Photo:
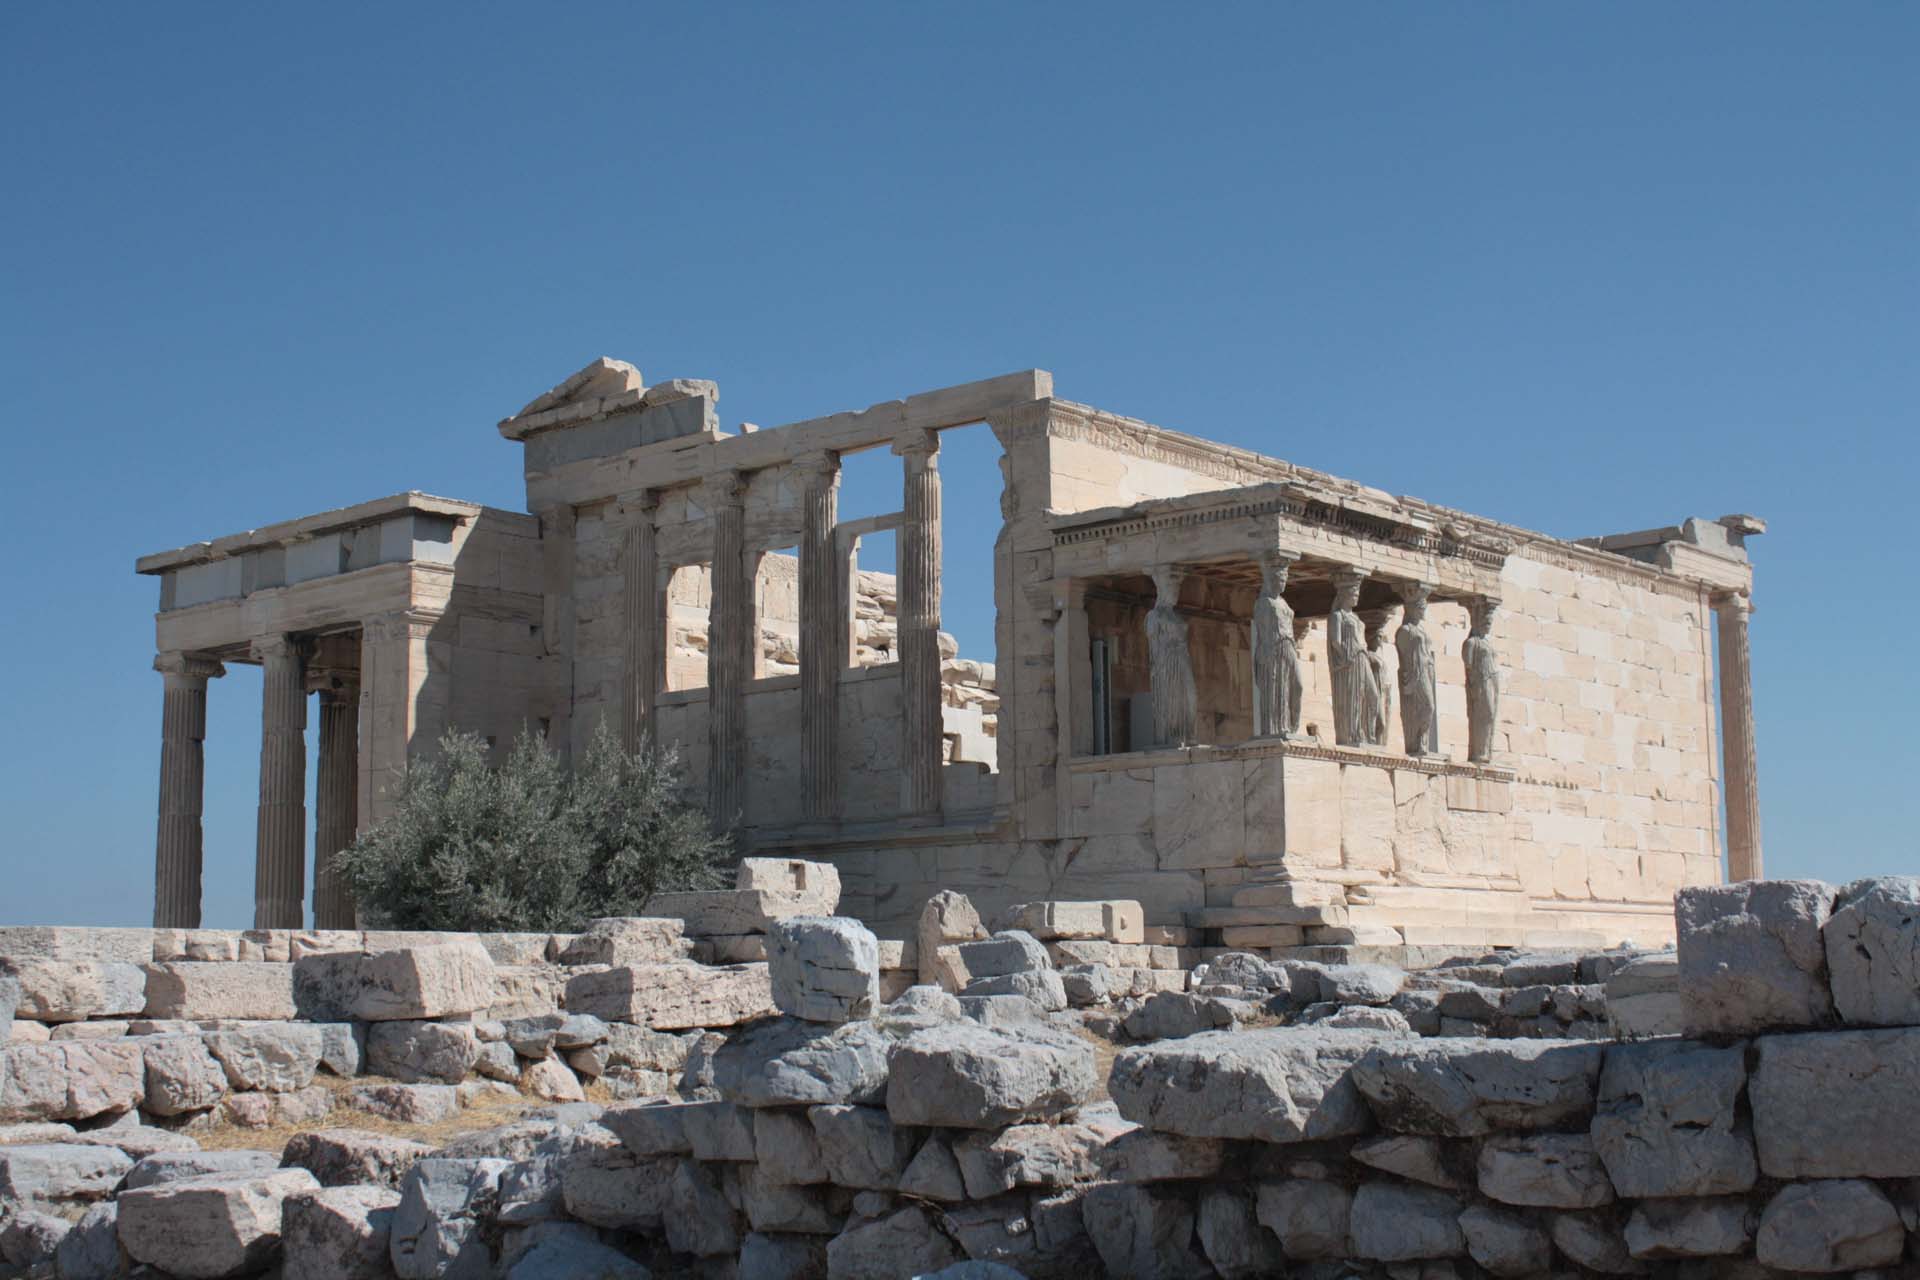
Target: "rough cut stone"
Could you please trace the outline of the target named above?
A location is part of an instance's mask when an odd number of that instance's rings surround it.
[[[884,1104],[891,1041],[868,1021],[834,1027],[784,1018],[759,1022],[728,1041],[713,1054],[713,1083],[728,1100],[751,1108],[841,1103]]]
[[[821,1157],[832,1184],[857,1189],[894,1190],[913,1153],[912,1133],[896,1127],[883,1108],[845,1105],[809,1107],[808,1117],[817,1135]]]
[[[682,919],[686,934],[697,937],[766,933],[774,922],[795,916],[827,914],[819,909],[819,895],[755,889],[749,890],[688,891],[657,894],[644,907],[649,917],[666,916]]]
[[[154,958],[155,930],[147,928],[101,928],[81,926],[0,926],[0,955],[16,959],[104,962],[113,962],[137,965],[148,963]]]
[[[553,1229],[545,1231],[509,1261],[503,1273],[504,1280],[547,1280],[551,1277],[590,1277],[594,1280],[650,1280],[652,1273],[644,1266],[596,1239],[590,1229],[567,1223],[542,1224]]]
[[[1127,1034],[1137,1040],[1182,1039],[1205,1031],[1232,1027],[1237,1021],[1236,1010],[1245,1006],[1220,998],[1194,995],[1186,992],[1156,992],[1125,1016],[1124,1024]]]
[[[935,1272],[961,1260],[957,1249],[937,1228],[925,1209],[912,1205],[870,1222],[851,1225],[827,1244],[828,1274],[836,1280],[889,1280]]]
[[[755,1143],[753,1131],[754,1112],[724,1101],[680,1103],[681,1120],[691,1154],[698,1160],[744,1162],[755,1159]]]
[[[318,1068],[325,1038],[319,1027],[295,1023],[255,1023],[228,1027],[206,1033],[204,1039],[207,1049],[220,1062],[233,1089],[288,1093],[311,1085]]]
[[[1570,1260],[1587,1269],[1605,1274],[1644,1274],[1648,1268],[1629,1254],[1618,1215],[1609,1211],[1578,1211],[1553,1214],[1549,1220],[1550,1236],[1556,1248]]]
[[[1366,1183],[1356,1190],[1352,1203],[1348,1244],[1354,1258],[1388,1262],[1398,1262],[1459,1256],[1467,1250],[1459,1219],[1464,1207],[1457,1198],[1436,1189],[1383,1183]]]
[[[970,980],[1051,968],[1051,959],[1042,945],[1030,935],[1015,929],[998,933],[987,939],[958,944],[958,951]]]
[[[394,1275],[389,1252],[392,1223],[401,1196],[392,1188],[372,1186],[338,1186],[288,1196],[282,1208],[282,1232],[284,1251],[283,1280],[387,1280]]]
[[[1763,1211],[1755,1241],[1756,1256],[1761,1265],[1794,1272],[1833,1272],[1892,1265],[1901,1259],[1906,1235],[1899,1211],[1874,1184],[1854,1179],[1791,1184],[1779,1190]]]
[[[371,1022],[430,1019],[485,1010],[495,1002],[494,962],[479,943],[463,941],[377,952],[366,957],[360,965],[358,991],[348,1007],[351,1018]]]
[[[1117,1056],[1108,1085],[1123,1117],[1157,1130],[1197,1137],[1245,1138],[1282,1143],[1358,1134],[1370,1127],[1371,1119],[1351,1077],[1356,1064],[1383,1042],[1373,1033],[1305,1027],[1205,1033],[1177,1041],[1128,1049]]]
[[[522,1091],[548,1101],[563,1102],[576,1102],[584,1100],[585,1094],[578,1077],[562,1062],[556,1059],[548,1059],[528,1065],[521,1076],[520,1085]]]
[[[491,1275],[491,1252],[483,1235],[484,1219],[497,1199],[499,1179],[508,1166],[506,1161],[490,1159],[462,1160],[431,1158],[418,1161],[405,1176],[390,1225],[390,1259],[400,1280],[464,1279]]]
[[[1491,1274],[1502,1277],[1536,1276],[1548,1272],[1554,1250],[1548,1233],[1529,1219],[1513,1212],[1475,1204],[1459,1214],[1459,1223],[1469,1256]]]
[[[801,914],[833,917],[839,905],[842,890],[839,870],[831,863],[782,858],[750,857],[742,859],[736,873],[736,889],[742,891],[762,891],[789,896],[804,905]]]
[[[1592,1110],[1604,1051],[1598,1045],[1569,1045],[1538,1041],[1463,1038],[1391,1042],[1358,1060],[1351,1076],[1383,1127],[1396,1131],[1447,1137],[1479,1136],[1498,1129],[1552,1129],[1582,1118]]]
[[[1822,932],[1833,1004],[1840,1019],[1847,1024],[1866,1026],[1920,1026],[1920,877],[1883,877],[1857,881],[1841,888]]]
[[[0,1048],[0,1124],[28,1123],[81,1119],[131,1110],[144,1096],[145,1074],[141,1051],[137,1045],[107,1042],[75,1042],[60,1044],[17,1043]]]
[[[121,1243],[131,1257],[172,1275],[191,1278],[236,1276],[265,1267],[280,1250],[284,1201],[290,1196],[318,1188],[305,1170],[283,1169],[267,1173],[207,1175],[158,1184],[121,1194],[118,1201],[118,1232]]]
[[[666,965],[621,967],[578,974],[567,982],[565,998],[568,1010],[592,1014],[611,1022],[632,1023],[660,1030],[734,1026],[774,1011],[768,965],[758,964],[711,968],[685,963]]]
[[[94,1201],[109,1196],[135,1163],[115,1147],[60,1144],[0,1146],[0,1204]]]
[[[1596,1114],[1591,1127],[1594,1145],[1618,1193],[1631,1199],[1740,1193],[1753,1187],[1757,1174],[1752,1136],[1735,1107],[1746,1080],[1743,1045],[1720,1049],[1685,1040],[1611,1046],[1600,1080]]]
[[[1214,1187],[1201,1192],[1197,1216],[1196,1233],[1206,1257],[1217,1273],[1228,1280],[1248,1280],[1275,1275],[1283,1270],[1284,1261],[1274,1239],[1257,1221],[1253,1205],[1244,1190]]]
[[[1910,1177],[1920,1175],[1920,1145],[1912,1136],[1920,1131],[1920,1028],[1766,1036],[1756,1039],[1757,1061],[1748,1087],[1760,1170],[1772,1178]]]
[[[1139,944],[1145,941],[1144,909],[1139,902],[1131,900],[1105,900],[1101,901],[1044,901],[1017,905],[1009,909],[1005,917],[1007,928],[1026,932],[1039,939],[1100,939],[1121,944]]]
[[[1406,979],[1405,973],[1397,969],[1379,965],[1336,965],[1321,966],[1318,973],[1319,999],[1342,1004],[1384,1005],[1403,989]]]
[[[377,1023],[368,1029],[367,1066],[370,1073],[407,1083],[435,1082],[453,1084],[463,1080],[479,1057],[479,1042],[469,1025],[421,1021],[391,1021]]]
[[[126,1174],[123,1187],[129,1189],[210,1174],[268,1172],[281,1166],[281,1159],[269,1151],[239,1149],[227,1150],[175,1152],[159,1152],[140,1158]]]
[[[297,1016],[293,994],[293,968],[290,964],[178,962],[147,967],[144,1010],[146,1017],[165,1019],[232,1019],[289,1020]]]
[[[590,965],[627,966],[669,964],[685,959],[687,947],[684,922],[676,918],[646,917],[610,917],[591,920],[585,932],[574,937],[561,954],[562,963],[573,966]]]
[[[775,923],[768,931],[768,959],[773,1001],[783,1013],[814,1022],[839,1023],[871,1017],[879,1006],[879,945],[874,933],[854,919],[813,916],[797,916]]]
[[[1815,881],[1783,880],[1686,887],[1676,894],[1677,957],[1688,1033],[1740,1035],[1773,1028],[1822,1027],[1834,1021],[1822,930],[1833,908],[1835,888]]]
[[[1468,1190],[1474,1183],[1469,1160],[1455,1157],[1447,1144],[1436,1138],[1404,1135],[1385,1135],[1358,1141],[1350,1150],[1351,1157],[1358,1163],[1417,1182],[1447,1190]]]
[[[1129,1125],[1106,1126],[1110,1135],[1094,1153],[1101,1177],[1122,1182],[1152,1182],[1216,1177],[1225,1165],[1226,1147],[1221,1140],[1187,1137]]]
[[[995,1128],[1022,1121],[1044,1119],[1087,1100],[1097,1084],[1092,1046],[1072,1035],[1036,1027],[1016,1037],[966,1023],[953,1023],[913,1033],[890,1052],[887,1108],[896,1123],[965,1128]]]
[[[60,1217],[30,1209],[16,1207],[10,1215],[0,1218],[0,1261],[25,1269],[51,1261],[60,1243],[70,1229],[70,1224]]]
[[[978,913],[964,894],[950,890],[942,890],[930,897],[923,908],[917,925],[916,944],[920,983],[954,989],[966,984],[963,976],[956,983],[948,980],[959,975],[949,974],[943,979],[939,964],[939,953],[950,945],[985,938],[987,934]],[[959,955],[956,950],[950,953],[956,963]]]
[[[1155,1187],[1110,1183],[1091,1187],[1082,1200],[1082,1212],[1088,1234],[1099,1253],[1108,1275],[1119,1277],[1201,1277],[1212,1270],[1194,1247],[1194,1213],[1192,1205],[1183,1197]]]
[[[1636,1260],[1721,1256],[1743,1253],[1753,1237],[1753,1211],[1745,1200],[1736,1198],[1649,1200],[1634,1206],[1626,1226],[1625,1241],[1629,1252]]]
[[[156,1116],[170,1117],[209,1109],[217,1105],[228,1090],[228,1080],[223,1067],[207,1049],[201,1036],[157,1036],[141,1041],[145,1078],[144,1110]]]
[[[401,1123],[428,1124],[450,1118],[461,1110],[455,1086],[423,1084],[391,1084],[356,1087],[352,1093],[353,1105],[360,1110]]]
[[[1259,1183],[1256,1192],[1256,1211],[1259,1222],[1277,1236],[1288,1258],[1303,1261],[1344,1258],[1347,1254],[1353,1192],[1335,1183],[1309,1179]]]
[[[307,1169],[323,1187],[366,1185],[395,1189],[413,1164],[432,1153],[430,1146],[398,1137],[353,1129],[328,1129],[294,1135],[287,1143],[281,1161],[285,1166]]]
[[[1588,1134],[1538,1134],[1534,1135],[1496,1135],[1483,1142],[1478,1159],[1478,1185],[1482,1194],[1509,1205],[1570,1209],[1592,1208],[1612,1202],[1615,1193]]]
[[[1680,990],[1678,959],[1673,953],[1656,953],[1631,960],[1614,970],[1604,986],[1604,998],[1608,1019],[1617,1037],[1633,1039],[1684,1034],[1686,1024],[1684,1003]]]
[[[108,961],[24,958],[16,954],[0,953],[0,970],[14,978],[17,987],[16,1016],[45,1023],[63,1023],[92,1019],[126,1017],[141,1014],[146,1002],[146,975],[139,965]]]
[[[898,1189],[903,1194],[922,1199],[951,1203],[967,1199],[964,1177],[952,1148],[945,1139],[934,1135],[925,1142],[902,1173]]]

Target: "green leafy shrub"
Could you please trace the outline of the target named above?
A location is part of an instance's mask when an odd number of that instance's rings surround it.
[[[571,772],[558,755],[524,727],[500,766],[490,764],[488,745],[476,735],[449,731],[441,740],[439,755],[411,763],[393,814],[338,855],[336,864],[370,923],[398,929],[553,932],[579,931],[593,917],[639,915],[655,892],[722,887],[733,850],[728,839],[711,834],[705,812],[685,799],[679,762],[673,752],[648,748],[629,755],[603,722]]]

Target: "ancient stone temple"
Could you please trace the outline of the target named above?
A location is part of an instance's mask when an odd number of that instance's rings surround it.
[[[1570,542],[1056,398],[1047,372],[1024,371],[773,429],[721,430],[714,384],[681,378],[648,387],[631,364],[600,359],[498,426],[523,452],[529,515],[408,493],[145,557],[137,568],[161,579],[157,632],[164,701],[155,920],[170,927],[199,923],[202,751],[208,682],[236,662],[264,667],[256,924],[300,926],[310,887],[316,926],[350,925],[354,906],[328,876],[330,854],[387,811],[395,780],[452,725],[505,742],[526,722],[571,752],[605,719],[627,740],[676,743],[720,822],[750,851],[834,862],[845,881],[844,910],[902,937],[934,891],[958,888],[990,910],[1038,899],[1137,899],[1166,938],[1268,948],[1316,944],[1565,945],[1670,939],[1676,888],[1731,878],[1761,875],[1747,627],[1752,575],[1744,542],[1765,525],[1745,515]],[[965,534],[993,557],[994,654],[961,656],[942,629],[942,542]],[[942,444],[986,446],[985,423],[1001,457],[1000,517],[942,507]],[[838,501],[843,460],[867,450],[898,472],[898,510],[842,520]],[[861,539],[894,538],[897,574],[861,571]],[[308,726],[318,726],[317,814],[305,813]]]

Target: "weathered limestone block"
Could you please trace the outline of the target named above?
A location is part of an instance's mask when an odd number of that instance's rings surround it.
[[[681,963],[672,965],[628,966],[578,974],[566,983],[566,1006],[570,1011],[590,1013],[608,1021],[631,1023],[660,1030],[734,1026],[774,1011],[768,965],[760,964],[713,968]]]
[[[204,1151],[159,1152],[141,1158],[126,1175],[122,1189],[130,1189],[211,1174],[235,1174],[269,1172],[281,1166],[281,1158],[271,1151],[241,1149]]]
[[[1469,1255],[1492,1275],[1503,1277],[1535,1276],[1548,1273],[1554,1249],[1548,1233],[1528,1218],[1518,1214],[1482,1205],[1475,1205],[1460,1213],[1459,1222]]]
[[[345,952],[315,952],[304,955],[291,963],[292,993],[298,1017],[304,1020],[334,1022],[351,1019],[353,1006],[361,993],[363,968],[368,957],[364,952],[356,950]]]
[[[1124,1023],[1127,1034],[1137,1040],[1153,1041],[1186,1038],[1204,1031],[1232,1028],[1238,1021],[1237,1013],[1247,1008],[1244,1003],[1214,997],[1193,995],[1185,992],[1156,992],[1127,1014]]]
[[[106,962],[142,965],[154,959],[154,930],[147,928],[101,928],[78,926],[0,926],[0,955],[15,960],[36,960]]]
[[[896,1126],[883,1108],[834,1104],[808,1108],[807,1116],[815,1131],[828,1178],[834,1185],[848,1188],[889,1191],[895,1189],[913,1154],[913,1133]]]
[[[1901,1259],[1906,1236],[1899,1211],[1876,1185],[1859,1179],[1796,1183],[1782,1188],[1764,1208],[1755,1240],[1756,1256],[1761,1265],[1791,1272],[1834,1272],[1892,1265]]]
[[[696,1160],[746,1162],[755,1159],[754,1111],[723,1101],[705,1101],[679,1104],[682,1124],[691,1154]]]
[[[323,1188],[364,1185],[396,1190],[410,1167],[433,1152],[431,1146],[393,1136],[342,1127],[297,1134],[286,1145],[281,1161],[285,1166],[307,1169]]]
[[[774,922],[795,916],[829,914],[818,909],[823,895],[756,889],[671,892],[653,896],[644,907],[648,917],[674,917],[683,921],[686,935],[697,937],[765,933]]]
[[[1080,1203],[1087,1232],[1098,1251],[1107,1275],[1119,1277],[1200,1277],[1212,1270],[1194,1247],[1194,1212],[1192,1204],[1183,1196],[1155,1187],[1110,1183],[1090,1187]]]
[[[935,1224],[925,1209],[912,1205],[878,1219],[851,1225],[827,1244],[828,1274],[836,1280],[896,1280],[902,1276],[914,1276],[936,1272],[961,1260],[959,1252]]]
[[[791,1016],[822,1023],[841,1023],[870,1017],[879,1007],[879,947],[875,935],[858,921],[846,918],[798,916],[774,924],[768,934],[770,979],[775,1006]]]
[[[63,1280],[116,1280],[130,1269],[131,1263],[120,1246],[118,1235],[118,1205],[109,1201],[92,1205],[57,1245],[55,1260],[56,1273]]]
[[[713,1083],[727,1100],[754,1108],[844,1103],[885,1105],[890,1040],[869,1021],[832,1027],[787,1018],[760,1022],[716,1050],[713,1059]]]
[[[1571,1209],[1594,1208],[1614,1201],[1614,1190],[1588,1134],[1493,1135],[1482,1144],[1478,1159],[1478,1187],[1489,1198],[1509,1205]]]
[[[931,896],[923,908],[917,925],[916,944],[920,983],[941,986],[952,992],[965,984],[965,976],[952,984],[942,977],[937,966],[939,952],[952,945],[985,938],[987,934],[978,913],[965,895],[951,890],[942,890]]]
[[[0,1046],[10,1041],[14,1020],[20,997],[20,988],[17,979],[9,974],[0,973]]]
[[[20,1018],[13,1022],[9,1036],[9,1043],[47,1043],[50,1039],[50,1030],[47,1024],[28,1019]]]
[[[145,1012],[148,1018],[200,1020],[212,1019],[290,1020],[296,1016],[292,965],[242,962],[220,963],[180,962],[147,966]]]
[[[1017,996],[1028,1000],[1043,1012],[1058,1012],[1069,1007],[1066,988],[1062,975],[1050,969],[975,978],[966,985],[961,994],[965,999],[998,996]]]
[[[423,1084],[387,1084],[356,1087],[352,1092],[352,1103],[355,1108],[398,1123],[429,1124],[450,1118],[460,1111],[456,1086]]]
[[[1062,969],[1057,975],[1068,1006],[1075,1008],[1086,1008],[1107,1003],[1110,998],[1114,981],[1112,971],[1102,964],[1088,964]]]
[[[960,957],[970,978],[975,979],[1044,970],[1052,968],[1051,959],[1043,946],[1029,934],[1015,930],[999,932],[988,939],[957,944]]]
[[[1356,1190],[1352,1201],[1348,1243],[1351,1257],[1384,1262],[1400,1262],[1460,1256],[1466,1252],[1466,1242],[1458,1219],[1465,1206],[1453,1195],[1431,1188],[1385,1183],[1365,1183]]]
[[[349,1008],[351,1018],[371,1022],[426,1019],[483,1011],[495,1002],[494,962],[477,942],[457,942],[380,952],[367,956],[360,967],[358,991]]]
[[[574,937],[561,954],[561,962],[567,965],[602,965],[617,966],[667,964],[685,959],[687,948],[684,923],[678,918],[650,917],[608,917],[591,920],[585,932]]]
[[[207,1049],[201,1036],[178,1035],[140,1039],[145,1075],[144,1110],[154,1115],[168,1117],[209,1109],[217,1105],[229,1089],[224,1067]]]
[[[1214,1187],[1201,1192],[1196,1223],[1196,1233],[1204,1253],[1216,1272],[1230,1280],[1246,1280],[1282,1273],[1284,1260],[1276,1241],[1257,1221],[1253,1203],[1243,1189]]]
[[[45,1023],[64,1023],[91,1019],[125,1017],[140,1014],[146,1003],[144,970],[138,965],[108,961],[27,958],[9,954],[0,963],[0,970],[13,978],[18,988],[15,1016]]]
[[[1680,1258],[1721,1256],[1744,1253],[1753,1237],[1755,1215],[1746,1200],[1738,1198],[1649,1200],[1634,1206],[1626,1225],[1625,1240],[1629,1252],[1635,1259],[1658,1260]]]
[[[962,1022],[917,1031],[890,1050],[887,1109],[896,1123],[976,1129],[1049,1118],[1088,1099],[1097,1085],[1092,1045],[1077,1037],[1041,1027],[1023,1030],[1017,1037]]]
[[[144,1099],[145,1069],[140,1046],[126,1042],[78,1041],[58,1044],[15,1043],[0,1049],[0,1124],[82,1119],[130,1111]]]
[[[0,1146],[0,1205],[41,1205],[59,1202],[78,1203],[99,1200],[110,1195],[135,1162],[115,1147],[60,1143]]]
[[[1688,1034],[1741,1034],[1776,1028],[1826,1026],[1834,1020],[1822,929],[1831,914],[1835,888],[1815,881],[1783,880],[1686,887],[1676,894],[1677,955]]]
[[[465,1078],[479,1057],[479,1043],[470,1025],[424,1021],[393,1021],[376,1023],[369,1028],[366,1053],[369,1073],[407,1083],[437,1082],[455,1085]]]
[[[1319,985],[1319,999],[1345,1005],[1386,1005],[1402,988],[1407,980],[1404,972],[1384,965],[1342,965],[1320,966],[1316,975]]]
[[[386,1280],[393,1275],[390,1253],[391,1228],[401,1195],[391,1188],[359,1185],[330,1187],[288,1196],[282,1207],[282,1234],[284,1250],[283,1280]]]
[[[1685,1029],[1685,1005],[1681,993],[1677,955],[1670,953],[1655,953],[1628,961],[1609,976],[1604,987],[1608,1019],[1617,1037],[1632,1039],[1683,1034]]]
[[[578,1077],[562,1061],[550,1058],[529,1064],[520,1075],[520,1091],[549,1101],[565,1103],[585,1101],[585,1093]]]
[[[551,1013],[562,1008],[568,972],[557,965],[544,964],[528,966],[495,966],[496,999],[485,1012],[486,1019],[497,1020]]]
[[[44,1265],[52,1262],[59,1245],[70,1229],[70,1224],[60,1217],[23,1207],[16,1207],[10,1215],[0,1219],[0,1261],[16,1268],[36,1268],[37,1263],[44,1274]]]
[[[1312,1179],[1294,1179],[1259,1183],[1256,1192],[1256,1211],[1259,1222],[1276,1235],[1287,1257],[1299,1261],[1344,1258],[1347,1254],[1353,1192],[1340,1184]]]
[[[280,1251],[284,1201],[293,1195],[318,1189],[311,1175],[302,1170],[283,1169],[268,1173],[207,1175],[159,1184],[123,1193],[118,1200],[118,1234],[129,1256],[171,1275],[190,1278],[238,1276],[266,1267]]]
[[[825,1277],[828,1273],[827,1241],[813,1236],[764,1233],[757,1229],[744,1237],[739,1264],[739,1280],[804,1280],[808,1277]]]
[[[1844,1023],[1865,1026],[1920,1026],[1920,877],[1884,877],[1856,881],[1841,888],[1822,932],[1831,993],[1836,1012]]]
[[[1383,1041],[1373,1033],[1304,1027],[1204,1033],[1181,1040],[1127,1049],[1116,1059],[1108,1085],[1123,1117],[1157,1130],[1197,1137],[1245,1138],[1284,1143],[1356,1134],[1371,1128],[1371,1119],[1351,1076],[1356,1064]]]
[[[1060,939],[1101,939],[1112,943],[1139,944],[1145,941],[1144,909],[1139,902],[1131,900],[1102,900],[1098,901],[1049,901],[1020,904],[1009,909],[1005,916],[1005,928],[1025,932],[1036,938],[1049,941]]]
[[[1558,1213],[1550,1217],[1549,1230],[1554,1245],[1567,1258],[1581,1266],[1605,1274],[1644,1274],[1648,1268],[1630,1255],[1625,1241],[1623,1225],[1617,1212],[1607,1210]]]
[[[1920,1130],[1920,1028],[1767,1036],[1756,1039],[1757,1061],[1749,1085],[1760,1170],[1769,1177],[1791,1178],[1906,1177],[1920,1175],[1920,1146],[1911,1136]]]
[[[1383,1127],[1394,1131],[1448,1137],[1478,1136],[1500,1129],[1547,1129],[1578,1121],[1592,1110],[1604,1053],[1599,1045],[1465,1038],[1392,1042],[1364,1056],[1353,1067],[1352,1078]]]
[[[649,1280],[652,1274],[644,1266],[595,1238],[591,1230],[574,1224],[555,1223],[542,1230],[538,1238],[529,1242],[523,1251],[507,1262],[503,1280],[544,1280],[548,1277],[592,1277],[596,1280]],[[741,1276],[749,1275],[743,1268]]]
[[[762,891],[790,896],[804,908],[799,914],[831,917],[835,914],[841,897],[841,880],[837,867],[830,863],[794,859],[751,857],[742,859],[736,874],[736,891]]]
[[[642,1102],[608,1107],[598,1122],[615,1135],[630,1152],[641,1157],[673,1156],[692,1153],[692,1146],[685,1125],[688,1104]]]
[[[526,932],[480,933],[477,940],[495,966],[521,966],[546,963],[550,955],[553,934]],[[299,936],[295,935],[294,952],[296,956],[303,954]],[[328,949],[349,949],[341,947]]]
[[[978,1201],[1023,1187],[1057,1188],[1097,1179],[1103,1174],[1103,1156],[1108,1142],[1127,1128],[1116,1119],[1015,1126],[1002,1130],[977,1132],[956,1140],[951,1149],[961,1169],[968,1195]]]
[[[822,1154],[820,1140],[806,1112],[793,1109],[772,1108],[756,1113],[754,1124],[755,1160],[759,1178],[769,1186],[819,1185],[830,1180]],[[756,1229],[784,1230],[792,1228],[778,1227],[762,1228],[756,1225]]]
[[[1475,1177],[1471,1159],[1461,1153],[1462,1144],[1448,1144],[1437,1138],[1402,1135],[1383,1135],[1358,1141],[1350,1150],[1351,1158],[1361,1164],[1417,1182],[1447,1190],[1468,1190],[1474,1185]]]
[[[921,1199],[947,1203],[961,1202],[967,1199],[964,1177],[952,1148],[946,1139],[936,1135],[929,1138],[921,1147],[902,1174],[898,1188],[901,1193]]]
[[[417,1162],[405,1177],[390,1225],[390,1260],[400,1280],[430,1280],[488,1276],[492,1269],[491,1253],[483,1234],[484,1218],[497,1200],[499,1180],[508,1167],[507,1161],[492,1159],[462,1160],[431,1158]]]
[[[1744,1192],[1755,1184],[1757,1172],[1752,1136],[1735,1107],[1745,1083],[1744,1045],[1716,1049],[1687,1040],[1611,1046],[1600,1079],[1596,1114],[1591,1127],[1594,1145],[1619,1195],[1632,1198],[1709,1196]]]

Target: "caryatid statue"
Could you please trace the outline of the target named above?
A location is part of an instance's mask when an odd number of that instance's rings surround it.
[[[1258,737],[1292,737],[1298,730],[1303,687],[1299,655],[1295,640],[1295,619],[1292,609],[1283,598],[1290,567],[1297,556],[1285,551],[1265,550],[1259,554],[1263,585],[1254,603],[1252,616],[1254,719],[1253,732]]]
[[[1468,716],[1468,760],[1474,763],[1488,763],[1492,758],[1494,734],[1498,719],[1501,677],[1497,654],[1490,635],[1499,604],[1499,600],[1482,597],[1470,603],[1470,633],[1463,646]]]
[[[1368,611],[1361,616],[1366,630],[1367,660],[1372,671],[1374,694],[1373,714],[1368,742],[1374,745],[1385,745],[1392,712],[1393,677],[1389,671],[1386,656],[1386,628],[1391,616],[1390,608],[1383,608]]]
[[[1190,652],[1188,618],[1177,610],[1182,573],[1172,565],[1162,565],[1152,571],[1157,598],[1146,619],[1150,667],[1151,698],[1156,746],[1181,746],[1194,742],[1197,696]]]
[[[1401,588],[1404,610],[1402,621],[1395,635],[1395,647],[1399,658],[1398,680],[1406,753],[1411,756],[1440,755],[1437,710],[1437,676],[1434,648],[1424,624],[1431,589],[1426,583],[1405,583]]]
[[[1365,644],[1365,628],[1356,610],[1364,573],[1345,569],[1334,576],[1335,595],[1328,621],[1328,660],[1336,744],[1345,745],[1371,745],[1379,713],[1379,686]]]

